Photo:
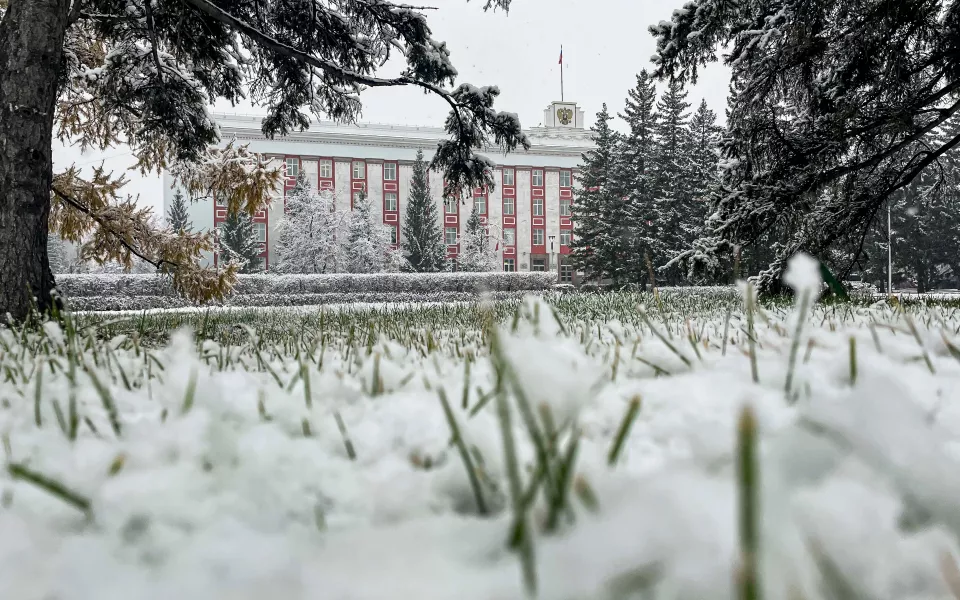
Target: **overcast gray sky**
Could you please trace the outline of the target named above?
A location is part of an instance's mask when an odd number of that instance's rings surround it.
[[[564,79],[564,99],[577,102],[585,112],[588,127],[605,101],[612,114],[622,110],[627,91],[635,82],[635,73],[649,67],[655,44],[647,25],[669,18],[673,10],[683,4],[685,0],[514,0],[510,13],[482,11],[483,0],[424,0],[424,4],[439,8],[426,13],[435,38],[446,42],[459,75],[458,81],[481,85],[498,85],[502,91],[496,108],[518,113],[525,128],[539,125],[546,105],[560,98],[559,53],[563,45]],[[362,96],[364,106],[362,122],[441,126],[448,107],[441,98],[424,95],[420,90],[379,88],[366,91]],[[730,72],[718,63],[703,72],[697,86],[690,91],[689,101],[696,106],[703,97],[722,119]],[[54,146],[55,168],[65,168],[72,162],[85,168],[106,159],[106,166],[117,171],[129,167],[133,160],[126,148],[112,148],[104,152],[81,155],[78,149]],[[158,207],[162,204],[161,179],[130,173],[127,193],[140,195],[141,202]],[[261,113],[249,104],[235,107],[225,103],[216,105],[216,111]],[[383,74],[399,71],[403,65],[400,61],[387,67]]]

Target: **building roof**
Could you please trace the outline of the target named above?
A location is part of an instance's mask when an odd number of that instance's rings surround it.
[[[370,123],[341,124],[330,121],[313,121],[307,130],[268,140],[261,131],[261,115],[214,113],[214,117],[220,128],[222,139],[226,142],[234,138],[242,142],[254,142],[250,149],[269,154],[286,154],[304,156],[322,156],[409,161],[414,161],[417,149],[422,149],[429,160],[438,142],[449,137],[441,127],[413,126]],[[518,149],[506,156],[495,147],[479,153],[499,164],[523,166],[550,166],[572,168],[579,164],[582,154],[594,147],[589,130],[552,127],[537,127],[523,130],[532,144],[529,151]]]

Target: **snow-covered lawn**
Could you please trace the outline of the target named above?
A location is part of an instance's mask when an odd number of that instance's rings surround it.
[[[534,582],[540,598],[563,600],[650,598],[712,600],[736,597],[738,576],[751,568],[740,547],[755,548],[764,599],[947,599],[960,585],[957,563],[960,516],[960,313],[953,309],[837,306],[814,307],[799,328],[794,308],[751,309],[752,326],[741,303],[703,295],[698,304],[669,298],[615,310],[601,297],[533,299],[484,332],[453,312],[447,330],[389,328],[328,336],[292,330],[287,343],[253,339],[223,346],[179,333],[163,348],[144,347],[130,336],[95,342],[88,327],[76,333],[49,326],[44,335],[0,332],[0,427],[8,468],[0,477],[0,599],[147,599],[502,600],[522,598]],[[398,309],[387,316],[395,321],[411,318]]]

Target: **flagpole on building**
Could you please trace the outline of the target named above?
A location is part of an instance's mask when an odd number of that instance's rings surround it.
[[[561,79],[561,101],[564,101],[564,94],[563,73],[563,66],[562,55],[563,53],[561,44],[560,60],[559,60]]]

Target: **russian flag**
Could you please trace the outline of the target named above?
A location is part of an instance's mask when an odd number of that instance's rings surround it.
[[[558,64],[561,64],[562,66],[562,46],[561,44],[561,48],[559,60]]]

